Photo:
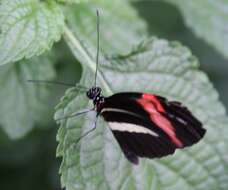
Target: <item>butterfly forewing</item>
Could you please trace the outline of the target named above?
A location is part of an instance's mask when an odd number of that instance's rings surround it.
[[[118,93],[106,98],[99,113],[107,121],[114,136],[119,144],[127,159],[136,165],[138,162],[138,157],[144,157],[153,158],[165,156],[174,153],[175,149],[189,146],[199,141],[203,136],[206,130],[202,128],[202,124],[194,117],[188,109],[177,102],[168,102],[165,98],[151,94],[139,93]]]

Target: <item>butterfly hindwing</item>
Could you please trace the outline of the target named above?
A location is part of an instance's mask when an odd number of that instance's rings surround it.
[[[159,137],[154,137],[148,134],[137,133],[133,132],[121,132],[116,130],[112,130],[112,131],[127,159],[131,161],[132,163],[137,164],[138,162],[138,157],[157,158],[158,158],[174,153],[175,149],[175,146],[166,142],[165,142]]]
[[[174,153],[175,149],[189,146],[199,141],[203,136],[206,130],[202,128],[202,124],[194,117],[188,109],[177,102],[168,102],[165,98],[151,94],[133,93],[118,93],[105,99],[105,101],[99,114],[101,114],[108,123],[113,134],[119,144],[127,159],[136,165],[138,162],[138,157],[156,158],[168,155]]]

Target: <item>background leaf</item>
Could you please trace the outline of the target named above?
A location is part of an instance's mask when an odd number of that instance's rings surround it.
[[[206,137],[198,144],[190,148],[176,152],[174,156],[161,159],[148,160],[142,159],[140,166],[132,166],[124,157],[109,130],[107,124],[100,119],[96,131],[82,140],[79,149],[74,144],[77,138],[91,127],[94,117],[93,115],[88,115],[84,117],[71,118],[61,122],[61,127],[58,133],[59,146],[56,154],[63,157],[63,159],[60,171],[62,175],[62,184],[67,190],[84,189],[178,189],[227,189],[228,185],[228,178],[227,171],[228,161],[226,157],[227,143],[225,135],[224,136],[226,119],[224,108],[218,100],[218,95],[209,82],[207,76],[203,73],[198,71],[198,62],[188,49],[177,43],[169,43],[165,40],[153,39],[145,44],[145,51],[133,56],[126,60],[119,60],[110,62],[102,60],[100,66],[100,70],[106,83],[112,93],[123,91],[143,91],[160,94],[171,99],[177,100],[185,103],[190,109],[204,124],[208,131]],[[56,118],[69,115],[73,112],[86,107],[93,106],[88,101],[84,94],[80,94],[73,88],[68,91],[57,108]],[[85,68],[82,76],[81,83],[88,86],[93,79],[91,71]]]
[[[56,131],[56,127],[50,127],[45,130],[37,130],[41,128],[37,128],[30,133],[26,137],[19,140],[13,141],[9,140],[3,133],[0,133],[0,168],[1,168],[0,172],[1,178],[0,180],[1,188],[10,190],[14,189],[23,190],[33,189],[34,190],[47,189],[51,189],[60,190],[58,171],[59,161],[55,156],[56,140],[55,141]]]
[[[184,151],[177,151],[176,155],[161,160],[141,161],[139,167],[132,167],[125,159],[109,131],[107,124],[100,119],[97,131],[84,139],[82,146],[77,148],[73,145],[78,136],[90,127],[94,117],[92,114],[85,117],[75,118],[62,123],[58,135],[59,143],[57,154],[63,157],[61,172],[62,185],[66,185],[68,189],[188,189],[227,189],[227,150],[228,134],[227,126],[228,120],[224,113],[224,108],[218,103],[217,96],[204,74],[198,71],[198,63],[188,50],[179,44],[156,39],[144,44],[136,45],[149,34],[170,40],[177,40],[188,46],[201,62],[200,67],[208,76],[220,93],[222,102],[227,101],[226,60],[212,47],[218,47],[222,39],[226,40],[227,33],[222,29],[217,31],[220,36],[218,42],[214,41],[215,37],[211,38],[210,46],[205,42],[209,41],[207,34],[197,37],[190,29],[198,20],[194,20],[188,29],[182,21],[195,15],[186,15],[183,19],[176,5],[180,3],[170,3],[171,1],[143,1],[132,3],[133,7],[125,1],[117,0],[113,1],[99,0],[13,0],[9,1],[0,0],[0,7],[8,5],[15,7],[15,11],[10,11],[9,17],[2,17],[9,9],[0,9],[0,55],[6,56],[8,50],[12,51],[12,57],[9,51],[8,64],[0,68],[1,101],[0,118],[0,182],[2,189],[51,189],[55,190],[60,189],[59,179],[57,173],[60,159],[55,159],[53,148],[57,146],[54,138],[57,128],[51,121],[51,108],[65,88],[54,86],[50,89],[45,85],[22,83],[23,77],[26,81],[25,69],[34,78],[31,73],[40,74],[40,79],[54,79],[47,73],[54,73],[54,65],[57,75],[56,80],[72,83],[76,83],[81,75],[81,83],[88,86],[92,85],[94,81],[96,42],[96,9],[100,10],[101,18],[101,66],[98,81],[106,96],[121,90],[136,90],[154,92],[183,101],[203,120],[208,130],[206,138],[199,144]],[[54,36],[29,44],[30,34],[20,42],[16,49],[5,48],[1,50],[1,44],[12,45],[20,30],[10,24],[15,21],[22,30],[24,21],[39,21],[40,26],[48,26],[45,22],[49,17],[53,26],[39,30],[39,37],[56,27],[56,23],[63,22],[63,11],[69,28],[65,27],[64,40],[71,49],[73,56],[64,42],[56,44],[51,57],[38,57],[39,61],[30,60],[17,62],[15,67],[12,62],[25,56],[24,46],[29,45],[28,51],[35,55],[34,49],[41,53],[50,47],[54,40]],[[65,115],[87,106],[91,106],[84,94],[80,94],[74,89],[69,89],[59,105],[56,117]],[[197,18],[205,26],[195,26],[209,28],[208,34],[216,32],[217,24],[221,24],[222,12],[218,12],[213,6],[205,6],[209,3],[225,5],[225,1],[213,2],[209,0],[195,2],[187,2],[186,5],[191,3],[198,6],[191,8],[182,7],[181,10],[208,12],[219,20],[212,28],[208,27],[211,16],[202,21],[201,17]],[[6,126],[14,138],[21,137],[33,128],[31,132],[23,138],[12,141],[5,133]],[[16,32],[5,38],[3,34],[2,26],[9,27],[10,31]],[[54,35],[61,32],[64,26],[61,24]],[[111,60],[112,55],[123,59]],[[41,41],[45,50],[39,49]],[[31,13],[25,18],[20,15]],[[24,125],[26,120],[32,126]],[[25,28],[25,32],[29,30],[34,28]],[[10,25],[2,25],[7,21]],[[132,50],[136,53],[131,56]],[[28,22],[29,26],[35,26]],[[8,42],[3,41],[8,38]]]
[[[186,25],[179,9],[174,5],[170,3],[163,1],[137,1],[134,5],[137,10],[139,11],[139,15],[147,22],[150,35],[155,36],[173,41],[173,40],[178,41],[188,47],[197,58],[200,62],[200,69],[206,73],[209,77],[216,89],[219,93],[220,99],[228,109],[228,90],[227,86],[228,74],[227,76],[228,66],[227,61],[223,55],[212,46],[208,44],[205,40],[201,39],[195,35],[193,31],[188,27]]]
[[[57,0],[57,2],[64,3],[78,3],[78,4],[82,2],[87,2],[88,3],[92,0]]]
[[[90,4],[86,3],[81,3],[76,5],[72,5],[68,6],[65,10],[65,14],[67,23],[76,36],[80,36],[80,41],[86,41],[94,46],[96,43],[96,9],[98,9],[100,14],[100,36],[102,36],[101,41],[101,51],[109,52],[109,54],[119,53],[123,53],[125,52],[139,41],[143,40],[147,35],[147,28],[145,22],[138,17],[136,10],[131,7],[127,2],[120,0],[111,1],[101,0],[92,0]]]
[[[48,1],[42,2],[38,0],[2,0],[0,6],[0,65],[19,60],[24,57],[29,58],[35,55],[39,55],[51,47],[54,41],[58,41],[63,31],[64,22],[64,18],[61,10],[54,1]]]
[[[48,109],[49,111],[48,96],[51,93],[45,85],[41,86],[36,84],[28,83],[27,80],[30,79],[51,80],[55,77],[55,73],[53,65],[47,57],[39,57],[28,60],[21,61],[16,64],[9,64],[1,67],[0,72],[0,84],[1,88],[0,95],[1,102],[0,113],[0,123],[3,128],[8,135],[12,138],[18,138],[23,136],[34,127],[36,122],[39,121],[40,124],[47,121],[47,117],[52,117],[46,113]]]
[[[226,0],[216,1],[211,0],[195,1],[172,0],[165,0],[170,2],[178,7],[182,14],[186,23],[195,33],[198,36],[213,46],[227,58],[228,56],[227,50],[228,48],[228,27],[227,29],[228,21],[228,3]]]

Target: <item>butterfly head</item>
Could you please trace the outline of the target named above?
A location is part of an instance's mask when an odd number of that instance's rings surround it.
[[[101,92],[101,88],[99,87],[93,87],[89,89],[86,94],[89,99],[93,99],[93,100],[98,96],[100,96]]]

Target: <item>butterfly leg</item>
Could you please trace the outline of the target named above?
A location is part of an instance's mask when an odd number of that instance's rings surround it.
[[[83,138],[96,129],[98,117],[98,115],[97,115],[95,120],[93,124],[91,129],[87,131],[74,142],[72,142],[74,143],[70,145],[70,148],[76,149],[79,147],[77,146],[82,139]]]
[[[78,144],[80,140],[89,134],[90,133],[92,132],[96,129],[98,117],[97,115],[95,121],[93,124],[92,128],[84,133],[84,134],[77,139],[75,143]]]
[[[66,119],[74,117],[87,113],[91,111],[94,111],[96,109],[94,108],[88,108],[90,109],[86,109],[73,113],[70,115],[63,117],[55,119],[58,120],[56,121]]]

